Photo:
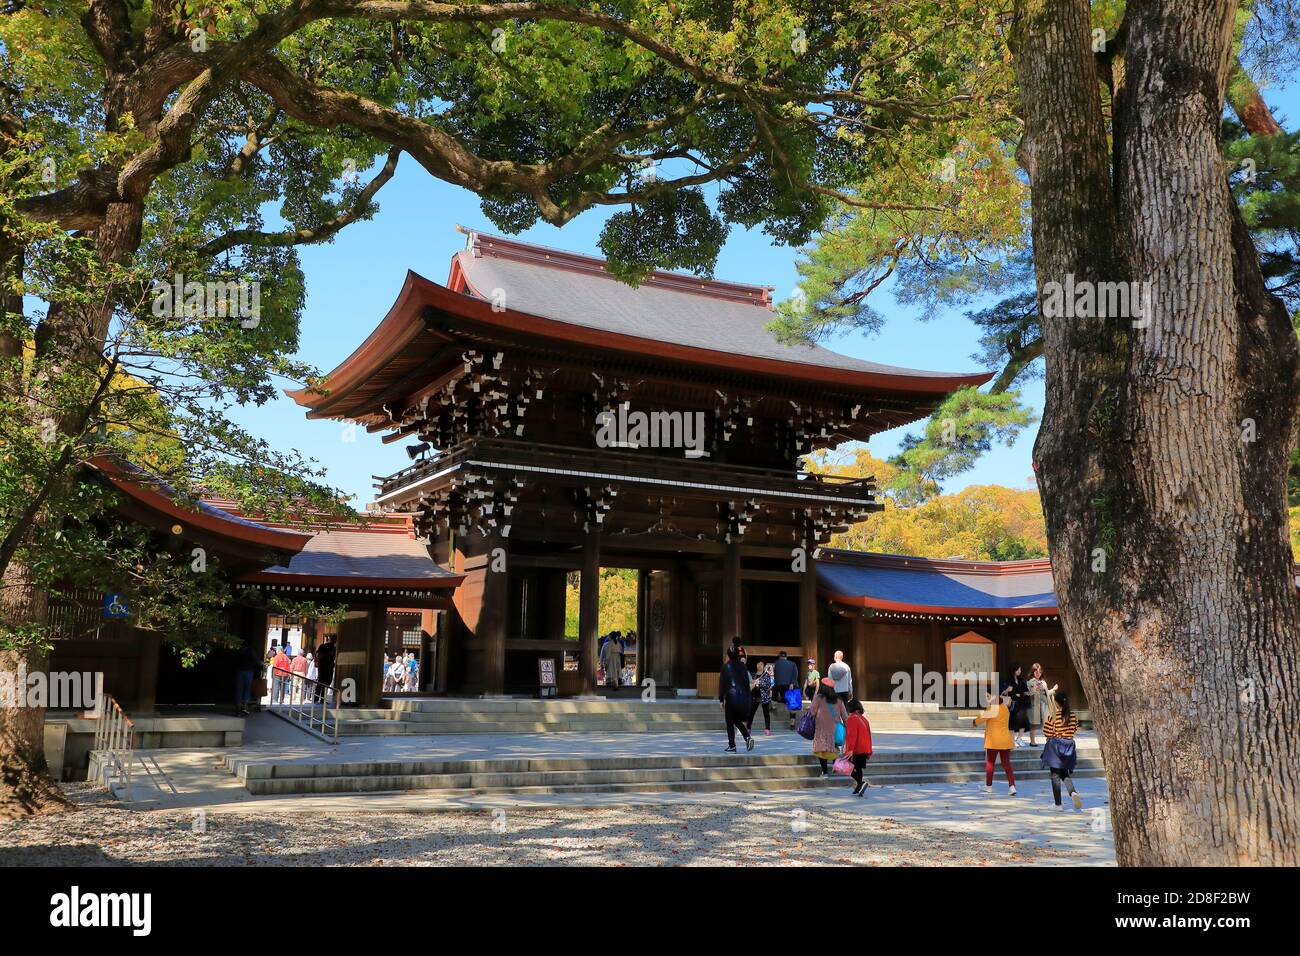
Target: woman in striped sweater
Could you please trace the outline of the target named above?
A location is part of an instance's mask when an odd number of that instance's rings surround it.
[[[1071,778],[1077,758],[1074,738],[1079,726],[1078,716],[1071,710],[1068,698],[1064,693],[1058,693],[1055,698],[1055,704],[1043,726],[1046,743],[1041,759],[1042,765],[1051,771],[1051,783],[1055,805],[1058,810],[1063,809],[1061,790],[1062,782],[1066,785],[1076,810],[1082,810],[1082,801]]]

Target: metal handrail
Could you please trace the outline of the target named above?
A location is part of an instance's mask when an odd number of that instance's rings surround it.
[[[104,695],[100,707],[107,711],[100,714],[96,727],[94,750],[107,755],[114,774],[125,782],[127,799],[130,799],[132,765],[134,761],[135,739],[135,724],[111,695]],[[108,774],[103,781],[109,787]]]
[[[274,685],[270,688],[271,698],[270,712],[294,724],[303,730],[332,743],[338,743],[338,727],[336,694],[331,684],[327,684],[300,675],[290,674],[288,678],[290,682],[289,701],[275,702]]]

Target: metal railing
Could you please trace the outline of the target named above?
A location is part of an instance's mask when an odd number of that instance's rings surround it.
[[[111,695],[104,695],[101,702],[102,711],[98,719],[93,750],[101,755],[99,764],[104,785],[111,790],[111,778],[115,777],[124,782],[126,799],[130,800],[132,767],[135,757],[135,725],[118,703]]]
[[[330,743],[338,743],[338,728],[336,692],[332,686],[300,675],[289,674],[282,679],[273,672],[271,685],[268,689],[270,694],[269,712],[296,725],[301,729]]]

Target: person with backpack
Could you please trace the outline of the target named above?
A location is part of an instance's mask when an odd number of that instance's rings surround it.
[[[843,701],[839,699],[833,681],[829,678],[824,678],[820,683],[813,698],[810,713],[814,722],[813,753],[820,762],[823,778],[830,776],[829,764],[839,756],[839,746],[836,739],[838,725],[846,721],[848,714]]]
[[[719,701],[723,712],[728,740],[727,753],[736,753],[735,732],[738,727],[745,740],[747,750],[752,751],[755,743],[747,725],[752,711],[752,697],[749,672],[733,647],[726,651],[726,661],[719,675]]]
[[[797,663],[789,659],[786,651],[781,650],[774,665],[773,678],[774,683],[773,690],[778,700],[786,702],[791,729],[793,730],[799,714],[802,708],[802,696],[800,692],[798,709],[790,706],[792,699],[788,692],[792,689],[799,692],[799,679]]]
[[[864,778],[865,765],[872,755],[872,742],[870,726],[865,716],[864,707],[860,700],[854,699],[848,703],[849,714],[846,723],[844,757],[852,760],[853,768],[851,776],[855,783],[853,795],[860,797],[869,785]]]
[[[1082,800],[1072,780],[1072,774],[1076,764],[1077,754],[1074,738],[1079,726],[1078,715],[1072,711],[1066,694],[1058,693],[1055,698],[1055,705],[1043,725],[1043,730],[1046,741],[1040,764],[1050,771],[1053,796],[1057,810],[1063,810],[1061,788],[1064,782],[1077,812],[1082,809]]]

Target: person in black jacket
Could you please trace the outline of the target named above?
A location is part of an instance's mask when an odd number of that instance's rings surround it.
[[[774,666],[774,677],[773,695],[775,699],[783,703],[786,699],[786,691],[792,688],[798,690],[800,686],[799,673],[797,664],[788,658],[786,651],[782,650],[779,654]],[[788,711],[791,729],[793,729],[800,712],[792,709]]]
[[[246,715],[251,713],[253,700],[252,690],[258,671],[263,669],[262,659],[256,648],[250,645],[245,645],[236,654],[236,681],[235,702],[237,715]]]
[[[750,678],[746,665],[734,648],[728,648],[725,662],[719,676],[719,699],[725,719],[728,741],[727,753],[736,753],[735,734],[737,727],[744,737],[747,749],[752,751],[754,743],[747,724],[752,708]]]
[[[1009,728],[1014,736],[1014,744],[1020,747],[1023,743],[1023,734],[1030,729],[1029,713],[1031,702],[1028,685],[1023,675],[1021,666],[1017,663],[1011,663],[1007,677],[1004,681],[1002,695],[1009,697]]]
[[[335,635],[325,635],[324,641],[316,650],[317,678],[316,697],[317,701],[323,699],[326,688],[332,687],[336,661],[337,648],[335,642]]]

